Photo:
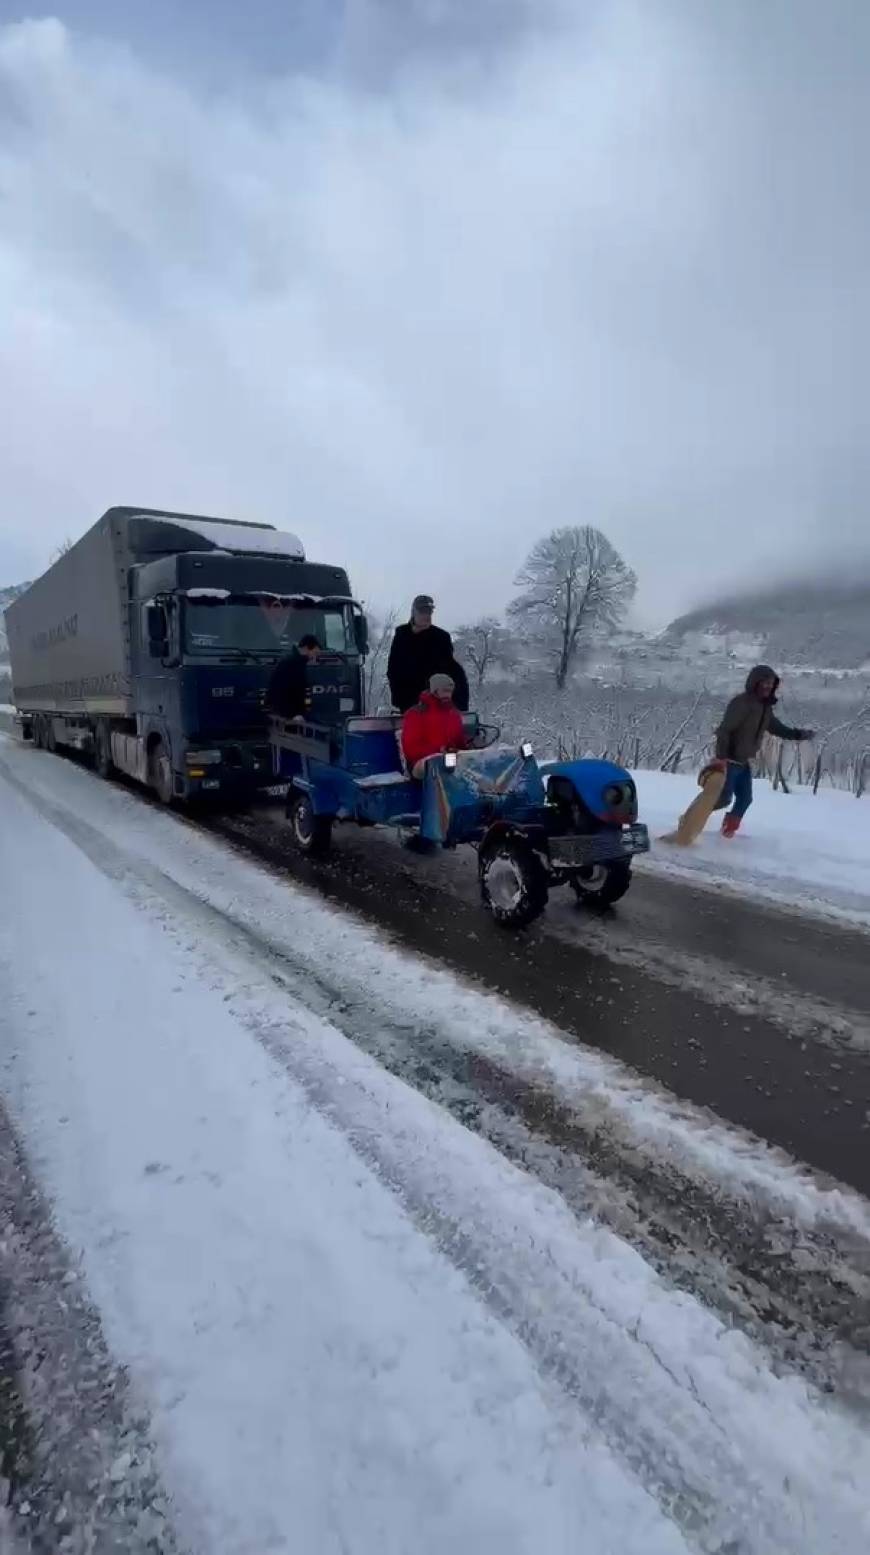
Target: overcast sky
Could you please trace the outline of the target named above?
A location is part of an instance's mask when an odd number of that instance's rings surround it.
[[[714,591],[828,563],[870,572],[870,200],[870,2],[862,0],[322,0],[58,0],[52,17],[0,0],[0,586],[39,572],[64,537],[77,537],[108,505],[125,502],[265,520],[301,532],[311,557],[348,564],[357,593],[384,607],[430,589],[446,622],[503,606],[526,550],[550,526],[581,521],[602,526],[640,575],[642,617],[660,622]]]

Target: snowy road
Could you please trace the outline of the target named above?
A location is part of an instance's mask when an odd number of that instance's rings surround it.
[[[314,865],[299,860],[279,808],[251,817],[223,818],[212,823],[217,834],[365,916],[410,948],[419,949],[534,1009],[579,1040],[611,1053],[679,1094],[768,1139],[815,1166],[870,1194],[870,935],[857,929],[775,911],[765,903],[738,900],[641,873],[619,910],[602,920],[576,908],[567,890],[552,895],[546,917],[519,939],[505,938],[480,911],[473,855],[467,852],[410,862],[399,847],[377,835],[346,829],[331,861]]]
[[[862,1197],[622,1066],[633,1050],[598,1038],[626,1001],[641,1022],[642,985],[657,981],[662,1008],[685,1013],[701,994],[676,987],[681,968],[598,955],[611,983],[586,1047],[574,1029],[578,990],[523,1008],[387,941],[380,930],[233,852],[225,843],[70,764],[0,739],[0,1028],[4,1323],[10,1356],[4,1396],[22,1401],[13,1466],[19,1519],[38,1550],[174,1550],[223,1555],[441,1552],[716,1552],[720,1555],[863,1555],[870,1541],[870,1208]],[[799,1039],[829,1064],[863,1061],[860,1030],[833,1047],[829,1030]],[[713,991],[702,1009],[729,1037],[729,1017]],[[365,874],[333,876],[341,890],[373,894]],[[559,920],[536,947],[568,956]],[[448,893],[460,931],[469,937],[461,883]],[[739,1019],[794,1048],[785,1031],[754,1016]],[[506,952],[505,988],[523,967]]]

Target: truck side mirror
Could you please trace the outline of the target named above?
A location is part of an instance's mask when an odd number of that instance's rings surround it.
[[[369,641],[367,620],[364,614],[360,613],[354,616],[354,631],[357,650],[361,658],[365,658],[369,650]]]
[[[166,616],[163,606],[156,604],[150,604],[146,612],[149,654],[151,658],[161,659],[165,657],[168,650],[168,632]]]

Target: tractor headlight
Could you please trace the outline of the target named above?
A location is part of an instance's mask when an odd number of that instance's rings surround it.
[[[533,745],[529,742],[523,742],[520,747],[520,755],[525,759],[531,758],[533,754]]]
[[[606,787],[603,792],[603,798],[606,805],[610,808],[615,808],[623,804],[627,797],[626,791],[624,786],[620,784],[611,784]]]
[[[444,757],[444,761],[445,769],[451,771],[457,768],[457,757],[455,752],[447,752]]]

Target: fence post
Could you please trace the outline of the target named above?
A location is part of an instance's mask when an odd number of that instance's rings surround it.
[[[784,754],[784,747],[781,742],[780,744],[776,767],[776,778],[774,784],[774,790],[777,786],[781,786],[783,793],[788,795],[790,792],[783,770]]]

